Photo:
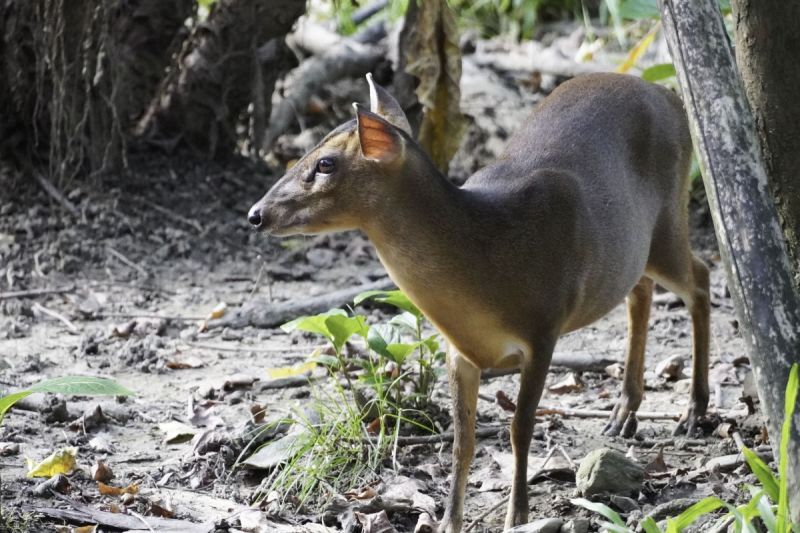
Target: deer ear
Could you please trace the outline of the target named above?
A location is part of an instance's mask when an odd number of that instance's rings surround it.
[[[369,111],[362,109],[358,104],[354,104],[357,116],[358,134],[361,151],[365,158],[378,161],[390,161],[403,153],[403,141],[401,136],[394,126],[381,117]]]
[[[411,127],[405,114],[401,107],[394,97],[390,95],[387,91],[373,81],[372,74],[368,73],[366,76],[370,91],[370,111],[380,116],[409,135],[412,135]]]

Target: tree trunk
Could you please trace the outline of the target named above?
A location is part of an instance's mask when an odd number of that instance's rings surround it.
[[[269,65],[262,65],[258,56],[274,56],[274,45],[283,45],[283,38],[305,9],[306,0],[218,0],[213,5],[207,21],[198,25],[184,47],[184,51],[179,57],[170,79],[152,102],[149,110],[138,126],[138,131],[146,140],[169,149],[183,143],[199,153],[213,157],[223,157],[233,152],[241,135],[236,131],[249,126],[249,119],[246,115],[248,104],[256,101],[258,114],[269,114],[268,106],[275,82],[282,71],[277,60]]]
[[[800,86],[800,35],[797,28],[800,21],[800,2],[781,0],[732,0],[735,24],[736,59],[744,84],[747,97],[755,119],[756,129],[767,168],[772,193],[775,200],[792,262],[795,285],[800,288],[800,104],[797,91]]]
[[[25,167],[48,164],[50,177],[63,188],[72,178],[116,168],[123,162],[126,140],[135,121],[143,112],[158,87],[172,52],[177,50],[185,20],[192,14],[194,0],[128,0],[124,2],[97,2],[74,0],[67,5],[63,0],[2,0],[0,7],[0,100],[0,152]]]
[[[790,265],[756,134],[756,129],[734,61],[729,41],[716,0],[659,0],[665,32],[689,116],[693,139],[700,156],[701,167],[723,260],[727,271],[729,284],[752,365],[762,405],[768,417],[768,425],[774,450],[779,441],[784,409],[784,393],[792,363],[800,361],[800,300],[793,284]],[[791,431],[788,472],[789,494],[793,521],[800,521],[800,414],[797,414]]]

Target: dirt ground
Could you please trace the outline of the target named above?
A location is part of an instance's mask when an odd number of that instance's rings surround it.
[[[126,400],[34,395],[9,412],[0,430],[1,442],[19,444],[0,459],[2,512],[21,523],[21,512],[70,507],[66,501],[36,487],[42,480],[26,478],[25,457],[40,459],[64,446],[77,446],[80,471],[70,475],[66,498],[100,510],[122,505],[119,497],[101,495],[87,471],[100,458],[113,469],[115,487],[138,483],[142,491],[123,505],[132,512],[151,515],[166,507],[174,518],[215,524],[205,532],[251,530],[240,519],[264,473],[230,469],[250,422],[250,406],[260,404],[269,414],[309,400],[308,386],[266,389],[267,369],[302,363],[320,339],[269,328],[201,328],[197,325],[223,302],[230,311],[255,300],[267,306],[373,282],[386,276],[369,243],[359,233],[279,240],[254,233],[245,220],[246,211],[275,178],[265,167],[238,160],[222,166],[185,157],[131,156],[130,172],[94,186],[67,188],[68,197],[81,211],[75,218],[7,169],[0,172],[0,292],[27,289],[64,289],[59,293],[0,300],[0,391],[16,391],[47,377],[82,374],[110,377],[137,393]],[[760,445],[758,424],[740,417],[749,369],[702,196],[695,193],[692,206],[695,250],[712,268],[711,410],[721,415],[703,436],[673,439],[674,420],[641,420],[635,439],[600,437],[605,418],[551,415],[540,418],[530,452],[535,470],[551,447],[560,451],[532,485],[531,519],[550,517],[585,518],[595,517],[569,503],[575,492],[574,466],[592,449],[608,447],[625,452],[650,469],[640,498],[611,502],[627,516],[641,516],[661,505],[664,517],[711,493],[733,502],[742,496],[741,484],[754,480],[740,461],[708,469],[709,460],[737,452],[724,424],[718,433],[718,422],[737,422],[748,444]],[[691,346],[690,323],[686,309],[671,294],[656,294],[647,346],[646,396],[641,411],[680,414],[687,405]],[[501,500],[508,486],[510,447],[507,428],[480,440],[472,469],[465,511],[467,523]],[[439,517],[449,484],[450,443],[404,446],[395,471],[390,464],[379,474],[388,484],[399,475],[417,480],[420,491],[434,499]],[[611,410],[620,385],[618,368],[576,374],[580,386],[546,391],[541,405],[554,409]],[[588,352],[623,361],[627,316],[622,305],[598,323],[562,338],[556,352]],[[265,510],[276,531],[323,531],[309,524],[324,522],[332,531],[358,531],[320,509],[271,508]],[[498,390],[515,397],[518,377],[506,376],[484,381],[478,409],[479,427],[508,426],[511,416],[494,401]],[[177,421],[191,426],[198,435],[217,438],[217,445],[199,448],[195,442],[168,443],[162,424]],[[682,376],[672,380],[656,374],[657,364],[676,355],[687,363]],[[397,531],[412,531],[418,512],[410,508],[389,513]],[[18,530],[51,531],[64,521],[39,514]],[[500,531],[504,507],[483,518],[474,531]],[[450,406],[446,384],[442,379],[434,395],[437,405]],[[552,369],[547,387],[570,377],[570,369]],[[371,316],[379,319],[385,310],[374,309]]]

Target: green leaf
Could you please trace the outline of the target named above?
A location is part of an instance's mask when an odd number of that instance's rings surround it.
[[[773,502],[779,502],[779,489],[778,482],[774,474],[769,467],[757,454],[747,447],[743,447],[742,452],[747,463],[751,470],[759,480],[767,494]]]
[[[401,290],[385,291],[376,291],[366,291],[356,296],[353,304],[358,305],[365,301],[370,299],[382,303],[388,304],[410,313],[419,319],[423,316],[421,312],[408,298]]]
[[[317,315],[300,317],[281,326],[284,331],[289,332],[296,330],[300,330],[323,335],[332,343],[337,353],[341,351],[342,346],[352,335],[356,334],[366,337],[369,329],[363,316],[357,315],[349,318],[343,309],[334,309]]]
[[[642,79],[651,82],[659,81],[676,76],[675,66],[671,63],[662,63],[650,67],[644,70],[641,75]]]
[[[419,344],[417,343],[408,344],[404,343],[389,344],[386,349],[391,359],[399,365],[403,364],[406,358],[418,348]]]
[[[679,532],[686,528],[703,515],[710,513],[721,507],[727,506],[722,500],[716,497],[710,496],[696,503],[678,515],[671,524],[669,519],[667,532],[672,532],[671,526],[674,526],[674,531]]]
[[[389,324],[390,324],[406,329],[411,333],[416,335],[417,331],[417,327],[419,322],[419,318],[413,314],[406,311],[398,315],[395,316],[390,319]]]
[[[622,0],[619,4],[619,16],[623,19],[633,20],[656,19],[660,17],[660,13],[656,0]]]
[[[387,345],[400,342],[400,335],[397,327],[390,324],[378,324],[370,328],[367,338],[367,342],[370,349],[382,356],[387,357],[391,357],[387,351]]]
[[[325,323],[332,336],[331,340],[337,353],[339,353],[345,342],[352,336],[356,334],[365,338],[368,336],[369,327],[366,322],[363,316],[359,315],[349,317],[345,315],[335,314],[326,318]]]
[[[757,515],[767,528],[767,531],[776,531],[776,518],[766,492],[750,485],[749,490],[752,496],[751,503],[755,505]]]
[[[1,398],[0,399],[0,422],[2,422],[6,412],[17,402],[22,399],[34,393],[28,390],[10,394]]]
[[[573,505],[580,506],[597,513],[600,514],[609,520],[615,525],[625,528],[625,531],[628,531],[627,526],[618,513],[606,505],[601,503],[593,502],[583,498],[576,498],[569,500]]]
[[[640,522],[640,526],[641,526],[645,533],[662,533],[658,526],[655,520],[650,516],[648,516]]]
[[[334,370],[338,370],[340,365],[339,359],[335,356],[323,354],[319,354],[312,358],[312,361],[326,366]]]
[[[784,416],[781,435],[779,458],[779,493],[776,529],[778,533],[788,533],[790,528],[789,521],[788,475],[789,460],[788,452],[791,435],[791,425],[797,403],[800,378],[798,376],[799,367],[796,362],[791,368],[786,388]]]
[[[107,378],[88,376],[63,376],[40,382],[25,390],[10,394],[0,399],[0,423],[10,407],[20,400],[32,394],[39,392],[92,396],[124,396],[135,395],[132,391]]]
[[[333,336],[326,324],[326,319],[331,316],[336,315],[341,315],[346,316],[346,312],[341,309],[333,309],[324,313],[310,316],[302,316],[295,319],[282,325],[281,329],[287,333],[297,330],[305,331],[322,335],[332,342]]]

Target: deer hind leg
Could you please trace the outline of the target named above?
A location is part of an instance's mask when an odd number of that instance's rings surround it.
[[[628,320],[628,332],[626,358],[622,390],[618,401],[603,431],[604,435],[615,436],[620,434],[627,439],[635,434],[637,427],[636,412],[641,404],[643,392],[644,356],[654,283],[649,277],[643,276],[629,294],[627,298]]]
[[[691,435],[695,433],[698,423],[706,414],[709,397],[708,370],[709,364],[710,317],[709,269],[700,259],[692,255],[687,246],[683,261],[675,260],[682,255],[672,255],[672,260],[653,266],[652,277],[660,284],[680,297],[686,305],[691,315],[693,332],[692,338],[693,344],[692,377],[689,405],[675,429],[675,435],[686,434]]]

